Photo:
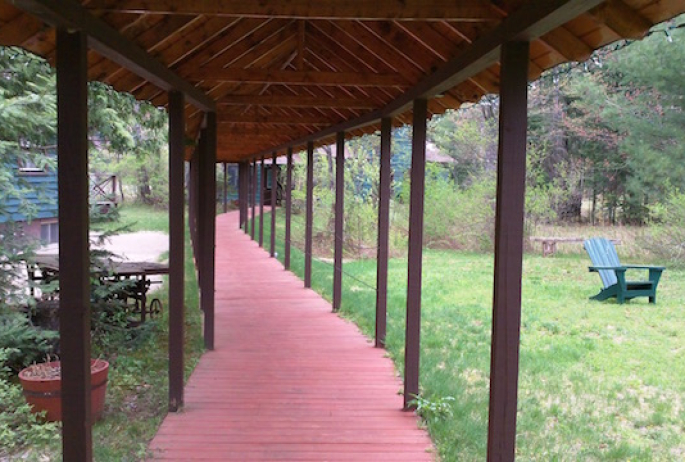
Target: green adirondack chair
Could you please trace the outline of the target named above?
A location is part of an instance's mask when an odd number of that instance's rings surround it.
[[[637,265],[621,265],[615,247],[610,240],[603,238],[593,238],[585,241],[584,246],[593,264],[589,269],[590,272],[598,272],[604,286],[597,295],[589,297],[594,300],[605,300],[612,297],[616,297],[619,304],[636,297],[649,297],[649,303],[656,303],[656,290],[664,267]],[[648,280],[631,281],[626,279],[626,272],[630,269],[639,269],[648,270]]]

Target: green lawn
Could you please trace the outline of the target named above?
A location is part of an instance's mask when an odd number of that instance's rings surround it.
[[[587,300],[601,287],[598,275],[588,272],[589,259],[582,255],[568,255],[546,258],[530,253],[524,260],[523,300],[517,451],[518,460],[561,461],[593,460],[674,461],[685,460],[685,321],[683,315],[685,272],[667,268],[660,283],[658,305],[649,305],[646,298],[634,300],[625,305]],[[424,256],[422,312],[421,394],[431,402],[453,396],[451,417],[433,417],[426,422],[443,461],[483,461],[486,449],[493,264],[493,255],[426,250]],[[375,286],[375,260],[345,262],[342,314],[356,322],[367,336],[373,336],[376,291],[366,285]],[[402,371],[407,259],[393,259],[390,263],[390,276],[387,351]],[[315,260],[313,267],[313,287],[330,300],[332,288],[332,266]],[[303,259],[301,252],[293,248],[293,270],[302,277]],[[276,236],[282,239],[283,228],[280,219]],[[279,260],[283,258],[283,245],[278,243]],[[268,249],[269,224],[264,239]]]
[[[139,204],[127,204],[119,206],[119,221],[96,223],[92,224],[93,229],[99,231],[108,231],[117,230],[124,226],[127,232],[144,231],[159,231],[168,232],[168,215],[167,211],[162,210]]]

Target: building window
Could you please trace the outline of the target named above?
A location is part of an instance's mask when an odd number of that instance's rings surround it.
[[[49,166],[53,164],[54,155],[47,154],[44,152],[40,154],[26,150],[23,150],[17,157],[18,166],[20,175],[25,176],[47,175],[48,173]]]
[[[41,223],[41,240],[44,244],[48,244],[57,243],[59,239],[59,227],[57,222],[53,222],[49,223]]]

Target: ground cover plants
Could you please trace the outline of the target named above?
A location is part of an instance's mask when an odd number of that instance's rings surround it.
[[[649,305],[646,299],[637,299],[623,305],[588,300],[602,286],[597,275],[588,272],[589,260],[577,243],[572,251],[543,259],[538,250],[527,253],[524,260],[521,354],[517,448],[517,460],[530,461],[623,460],[640,461],[677,461],[685,458],[685,321],[682,315],[685,270],[668,267],[660,284],[658,305]],[[421,399],[427,426],[443,461],[480,461],[485,459],[487,424],[493,261],[492,254],[428,249],[424,253],[422,311]],[[373,336],[375,304],[375,260],[348,260],[344,265],[342,315],[354,321],[367,336]],[[387,351],[400,372],[403,367],[404,316],[406,304],[406,258],[395,258],[390,260]],[[330,300],[332,288],[332,268],[327,261],[314,258],[312,286]],[[303,254],[294,247],[291,267],[297,275],[303,275]],[[283,257],[283,221],[277,220],[277,248],[279,259]],[[270,220],[265,216],[265,243],[269,242]],[[646,263],[640,259],[625,257],[626,262]],[[582,232],[598,231],[588,227]]]
[[[104,417],[93,426],[94,461],[138,461],[147,458],[147,444],[156,431],[167,410],[167,361],[168,330],[167,313],[163,312],[161,317],[145,323],[134,339],[111,332],[93,341],[93,357],[107,359],[110,364],[109,379]],[[58,424],[44,424],[29,411],[16,380],[16,373],[4,367],[0,373],[0,461],[3,457],[11,459],[61,461],[61,449]],[[186,378],[190,374],[203,350],[197,283],[188,240],[186,244]],[[119,223],[101,225],[101,231],[128,223],[133,230],[168,231],[167,213],[147,207],[126,205],[122,209]],[[0,349],[0,365],[12,363],[14,350]],[[168,287],[164,284],[155,295],[167,306]],[[13,325],[14,332],[20,327]]]

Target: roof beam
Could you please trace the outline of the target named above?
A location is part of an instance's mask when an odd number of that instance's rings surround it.
[[[91,0],[88,4],[88,8],[114,12],[135,13],[177,14],[254,17],[261,18],[279,17],[305,19],[366,19],[389,20],[443,20],[469,22],[483,22],[499,20],[499,16],[489,3],[478,0],[376,0],[372,2],[365,0],[308,0],[272,1],[218,0],[123,0]]]
[[[627,5],[621,0],[607,0],[604,4],[590,11],[593,16],[612,30],[622,37],[627,38],[638,39],[642,38],[651,27],[652,23],[644,17]]]
[[[181,78],[162,63],[100,19],[92,15],[77,2],[73,0],[10,0],[13,5],[40,19],[53,26],[81,30],[88,36],[88,46],[100,54],[146,79],[166,91],[176,90],[184,93],[190,102],[205,111],[215,111],[215,102],[199,89]]]
[[[407,86],[407,82],[402,75],[398,73],[385,74],[371,73],[300,71],[296,71],[252,68],[246,69],[242,68],[205,66],[195,70],[189,74],[188,78],[192,80],[268,84],[299,85],[344,86],[374,86],[378,87],[387,86],[393,87],[398,86]]]
[[[489,33],[473,42],[471,46],[462,54],[447,62],[435,72],[424,79],[384,107],[356,118],[330,126],[310,136],[305,136],[290,143],[276,146],[261,152],[256,152],[255,156],[266,155],[274,150],[281,151],[291,146],[301,145],[309,141],[331,136],[340,131],[347,131],[377,123],[381,118],[393,116],[404,112],[417,98],[431,98],[447,91],[491,66],[499,61],[501,45],[508,41],[533,40],[576,17],[601,4],[605,0],[534,0],[525,4]]]
[[[264,126],[257,124],[232,124],[229,122],[222,123],[220,119],[218,122],[220,125],[219,136],[259,136],[264,134]],[[285,126],[278,130],[280,134],[289,138],[293,138],[296,136],[301,136],[304,134],[301,127],[285,127]]]
[[[371,109],[377,106],[372,101],[350,98],[313,97],[309,96],[289,95],[230,95],[218,101],[217,105],[253,105],[275,107],[286,107],[303,108],[307,107],[322,108],[342,108]]]
[[[543,42],[565,58],[576,61],[583,61],[590,57],[592,51],[591,47],[564,27],[559,27],[540,37]]]
[[[262,114],[258,115],[252,114],[233,114],[219,113],[219,123],[224,124],[255,124],[278,125],[318,125],[325,126],[334,122],[324,117],[318,116],[288,115],[274,115]]]

